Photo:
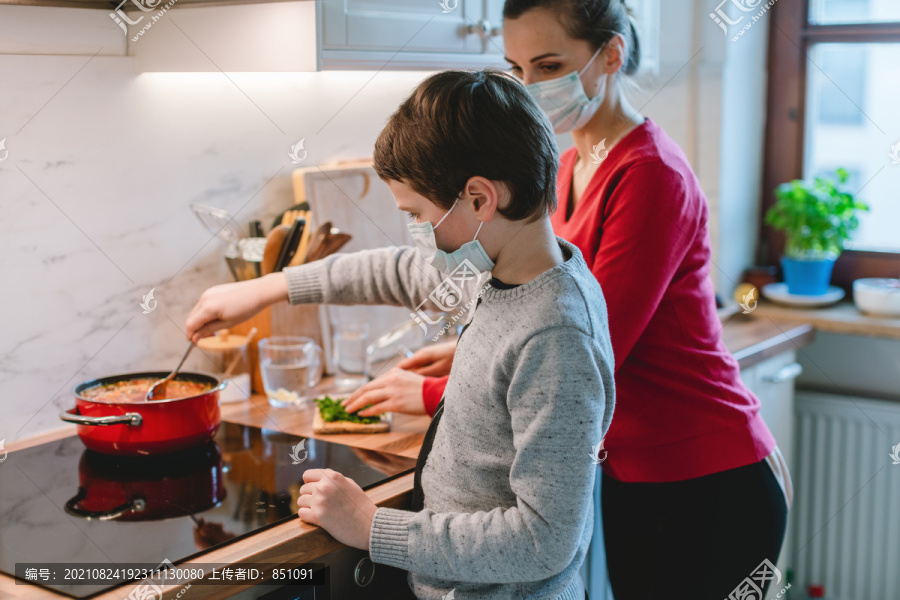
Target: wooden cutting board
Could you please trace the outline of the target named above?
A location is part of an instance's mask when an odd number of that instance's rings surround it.
[[[381,433],[390,431],[390,423],[383,419],[378,423],[365,424],[340,421],[332,422],[326,422],[321,416],[320,412],[317,407],[314,414],[313,429],[313,434],[332,434],[355,433]]]

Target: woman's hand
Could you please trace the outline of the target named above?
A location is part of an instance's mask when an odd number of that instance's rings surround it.
[[[331,469],[310,469],[303,473],[304,484],[300,489],[298,516],[305,522],[322,527],[338,541],[346,545],[369,551],[369,533],[377,507],[354,481]]]
[[[197,343],[201,338],[209,336],[219,329],[229,327],[245,321],[273,303],[288,298],[287,283],[283,273],[275,273],[259,278],[240,282],[217,285],[205,290],[189,315],[186,322],[186,337]]]
[[[425,414],[422,389],[424,376],[395,367],[383,375],[366,384],[340,403],[351,413],[358,411],[361,417],[380,415],[386,412],[395,412],[416,415]],[[363,408],[371,404],[370,408]]]
[[[397,367],[425,376],[441,377],[449,374],[456,348],[456,340],[439,344],[429,345],[417,351],[410,357],[398,363]]]

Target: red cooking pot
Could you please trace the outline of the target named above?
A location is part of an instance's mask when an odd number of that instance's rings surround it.
[[[78,424],[78,434],[85,446],[98,452],[123,456],[152,455],[175,452],[201,444],[213,438],[220,424],[219,393],[226,385],[218,378],[207,373],[183,372],[178,374],[175,380],[208,383],[209,389],[193,396],[152,401],[126,402],[112,402],[82,397],[83,390],[102,384],[111,384],[132,379],[163,379],[169,372],[141,372],[107,377],[80,383],[73,389],[77,407],[60,413],[61,420]]]

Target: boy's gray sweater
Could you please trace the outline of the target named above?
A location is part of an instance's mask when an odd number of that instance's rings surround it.
[[[576,246],[557,238],[566,262],[513,289],[481,288],[481,298],[459,343],[445,392],[443,413],[421,476],[425,508],[420,513],[379,507],[370,532],[371,560],[408,570],[410,584],[418,599],[439,600],[455,589],[455,599],[545,599],[584,600],[579,575],[593,529],[594,446],[600,443],[610,423],[614,406],[614,364],[603,294]],[[291,304],[305,303],[418,305],[441,282],[442,275],[421,260],[416,249],[402,247],[335,255],[315,263],[285,269]],[[471,281],[466,291],[473,300],[480,291]]]

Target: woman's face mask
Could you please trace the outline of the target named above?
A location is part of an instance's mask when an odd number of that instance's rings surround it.
[[[439,249],[436,242],[434,231],[447,217],[460,200],[459,196],[446,214],[433,227],[431,222],[417,223],[408,223],[408,227],[415,245],[420,251],[427,262],[440,271],[449,275],[467,259],[479,273],[488,272],[494,268],[494,263],[488,256],[477,237],[484,222],[480,223],[472,241],[464,244],[458,249],[449,253]]]
[[[594,115],[604,99],[608,76],[603,78],[603,82],[593,98],[588,98],[581,81],[581,76],[606,46],[602,46],[593,55],[584,67],[579,71],[574,71],[565,76],[526,85],[527,90],[547,115],[556,133],[560,134],[585,126]]]

